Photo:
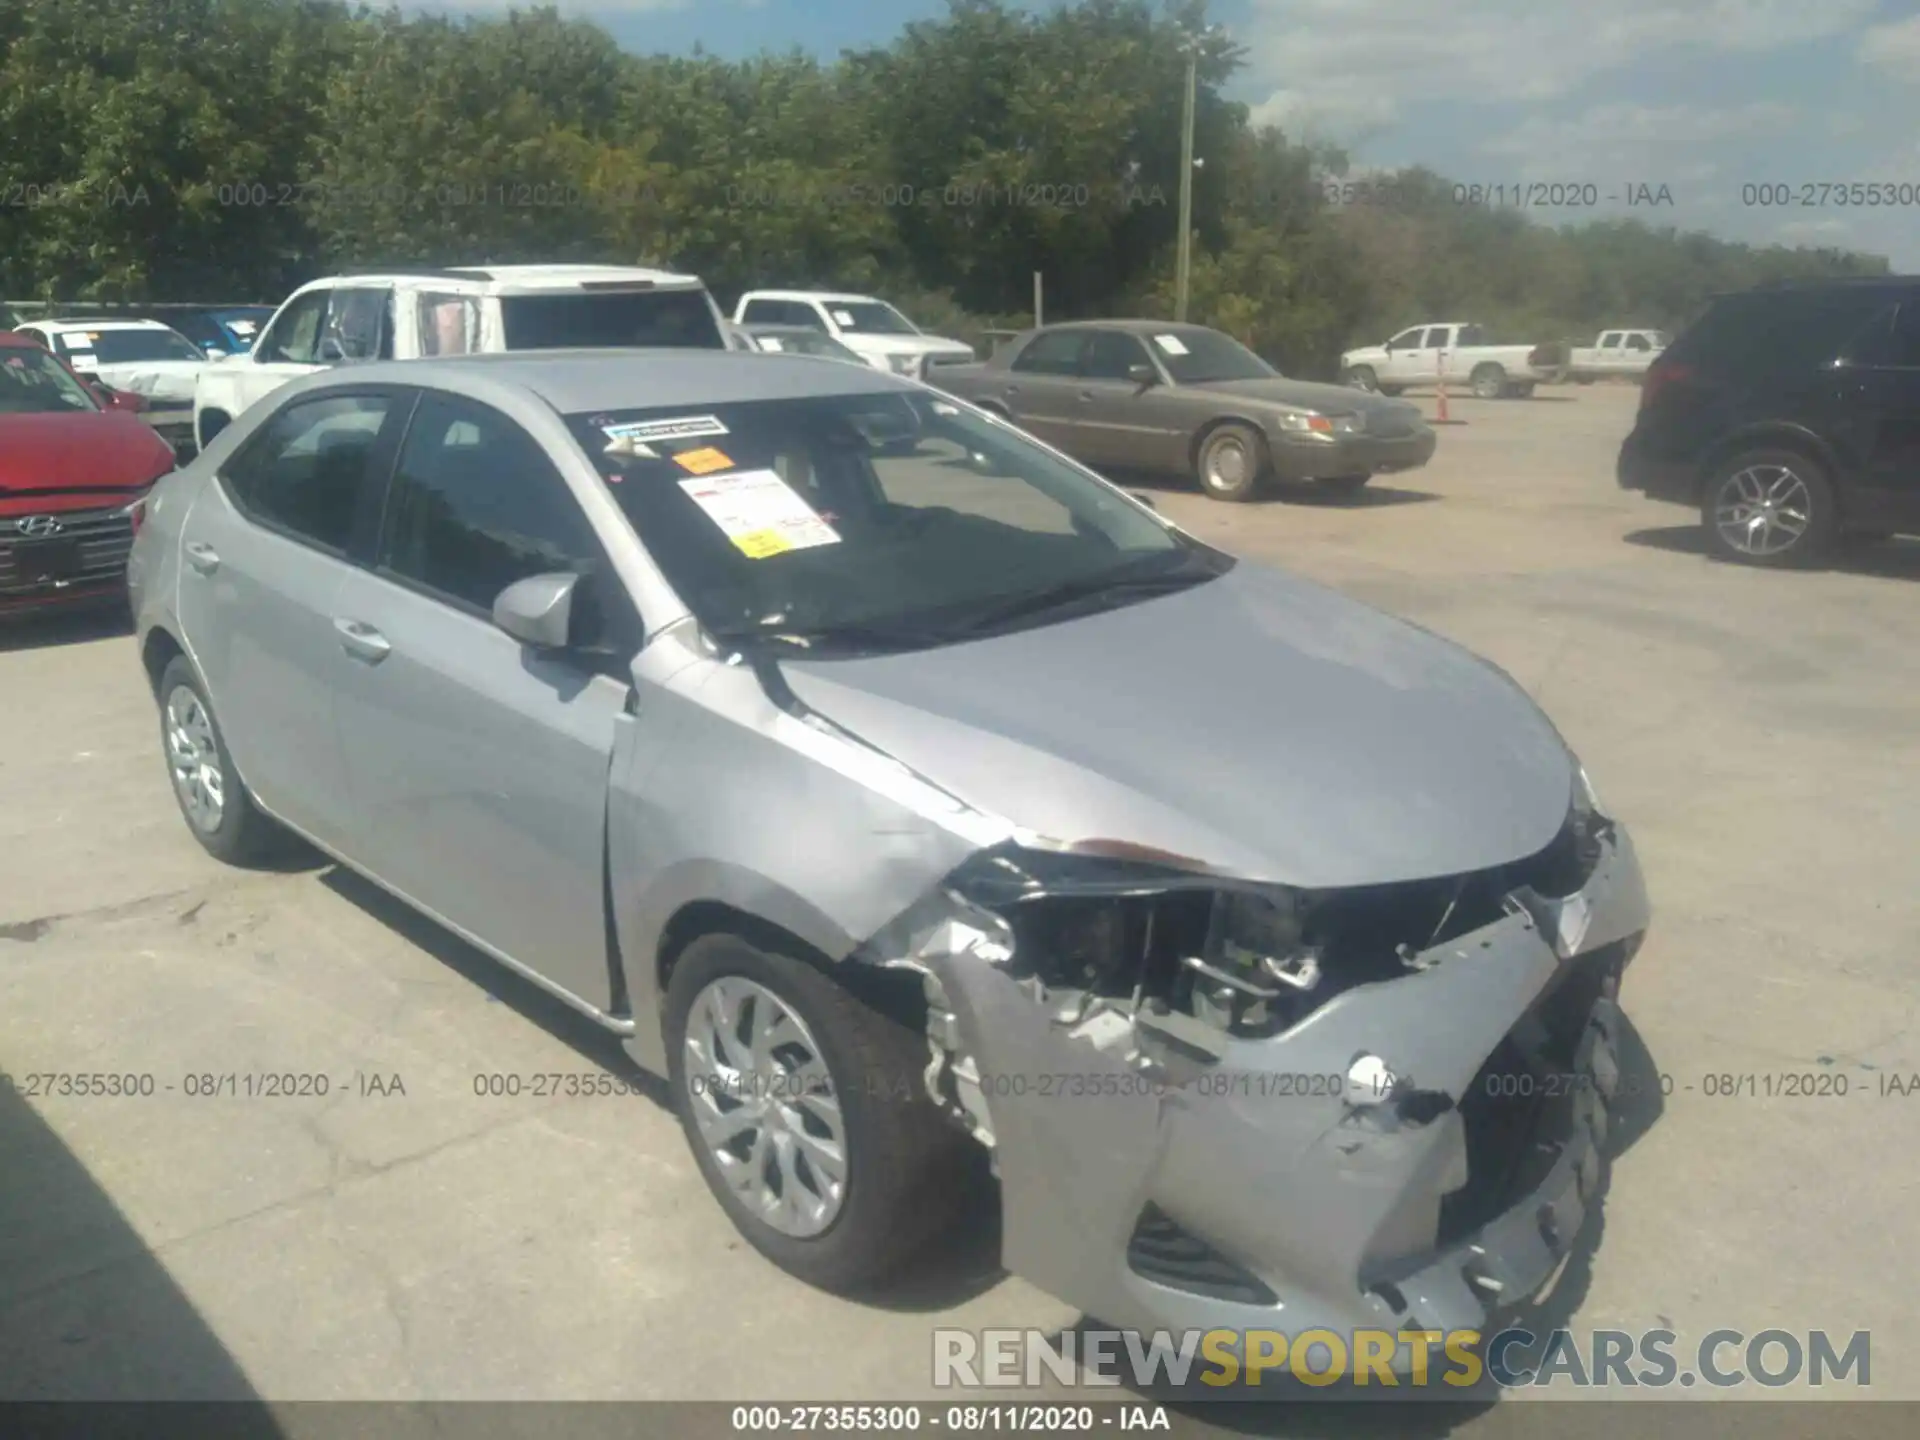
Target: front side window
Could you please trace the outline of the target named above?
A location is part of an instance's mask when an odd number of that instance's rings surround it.
[[[765,640],[811,653],[922,648],[1096,610],[1205,581],[1231,561],[1167,528],[1123,495],[1017,433],[927,393],[886,392],[571,416],[568,425],[607,480],[610,492],[684,601],[716,637]]]
[[[486,616],[501,592],[520,580],[541,574],[570,573],[583,577],[575,601],[575,642],[583,652],[609,652],[638,628],[628,620],[627,598],[580,506],[540,444],[509,418],[485,406],[448,396],[430,395],[422,400],[409,426],[390,487],[378,558],[381,570],[469,610]]]
[[[269,420],[222,472],[222,480],[248,517],[330,551],[344,553],[350,546],[367,480],[368,463],[393,402],[389,396],[332,396],[296,401]]]
[[[36,347],[0,346],[0,414],[43,413],[68,413],[78,411],[94,411],[99,408],[80,381],[48,351]]]
[[[1080,372],[1085,379],[1129,380],[1132,366],[1149,364],[1149,358],[1137,337],[1117,331],[1096,331],[1091,336],[1081,357]]]
[[[1419,327],[1402,332],[1386,341],[1386,349],[1415,349],[1421,346],[1423,331]]]
[[[751,299],[743,308],[740,324],[782,324],[795,323],[786,315],[789,308],[786,302],[769,299]]]
[[[1188,327],[1153,333],[1151,342],[1162,364],[1176,383],[1195,384],[1223,381],[1275,378],[1279,372],[1253,352],[1223,332],[1197,327]]]
[[[320,361],[356,363],[392,357],[391,289],[343,289],[332,291],[318,350]]]
[[[729,348],[706,292],[700,289],[640,289],[505,296],[499,301],[507,350],[570,348]]]
[[[256,345],[254,353],[259,361],[267,363],[317,364],[322,324],[328,308],[329,291],[316,290],[297,297],[271,323]]]

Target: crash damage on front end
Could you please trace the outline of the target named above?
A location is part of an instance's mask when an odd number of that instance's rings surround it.
[[[1627,832],[1600,812],[1579,773],[1564,826],[1544,851],[1518,862],[1458,876],[1311,892],[1211,872],[1199,862],[1102,842],[1055,846],[1027,835],[979,851],[849,958],[919,972],[928,1002],[928,1091],[992,1153],[1002,1189],[1006,1267],[1103,1323],[1130,1328],[1471,1330],[1538,1291],[1560,1264],[1605,1185],[1608,1112],[1619,1083],[1619,984],[1649,922],[1648,898]]]

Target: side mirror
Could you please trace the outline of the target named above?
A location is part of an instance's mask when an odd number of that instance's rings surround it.
[[[1144,362],[1136,362],[1128,366],[1128,378],[1143,387],[1159,383],[1159,376],[1154,366]]]
[[[547,573],[524,578],[503,590],[494,603],[492,617],[498,628],[526,645],[543,650],[566,649],[572,634],[573,601],[580,577],[572,573]]]

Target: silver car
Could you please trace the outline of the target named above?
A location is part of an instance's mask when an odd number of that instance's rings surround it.
[[[1224,555],[1008,423],[910,381],[832,361],[717,353],[576,352],[370,364],[289,384],[157,488],[130,560],[140,649],[159,704],[165,761],[187,825],[214,856],[245,863],[293,832],[618,1034],[640,1068],[664,1075],[700,1168],[740,1232],[782,1267],[834,1289],[870,1285],[949,1232],[975,1146],[993,1155],[1008,1269],[1118,1326],[1468,1328],[1548,1279],[1604,1184],[1606,1115],[1620,1087],[1618,986],[1650,915],[1633,848],[1553,726],[1505,674],[1449,643],[1309,583]]]

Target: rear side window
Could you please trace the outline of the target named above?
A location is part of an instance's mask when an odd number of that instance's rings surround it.
[[[1755,375],[1821,367],[1843,356],[1888,304],[1885,291],[1863,288],[1756,291],[1721,298],[1664,353],[1674,361],[1737,375]]]
[[[1074,375],[1078,373],[1081,352],[1086,342],[1088,332],[1073,330],[1062,330],[1043,333],[1035,337],[1012,362],[1011,368],[1016,371],[1047,375]]]
[[[728,344],[704,289],[680,290],[585,291],[556,294],[506,296],[500,302],[507,350],[626,347],[728,349]]]
[[[343,554],[350,545],[367,479],[368,463],[393,401],[386,396],[333,396],[293,403],[269,421],[222,473],[223,483],[248,517],[323,549]]]

